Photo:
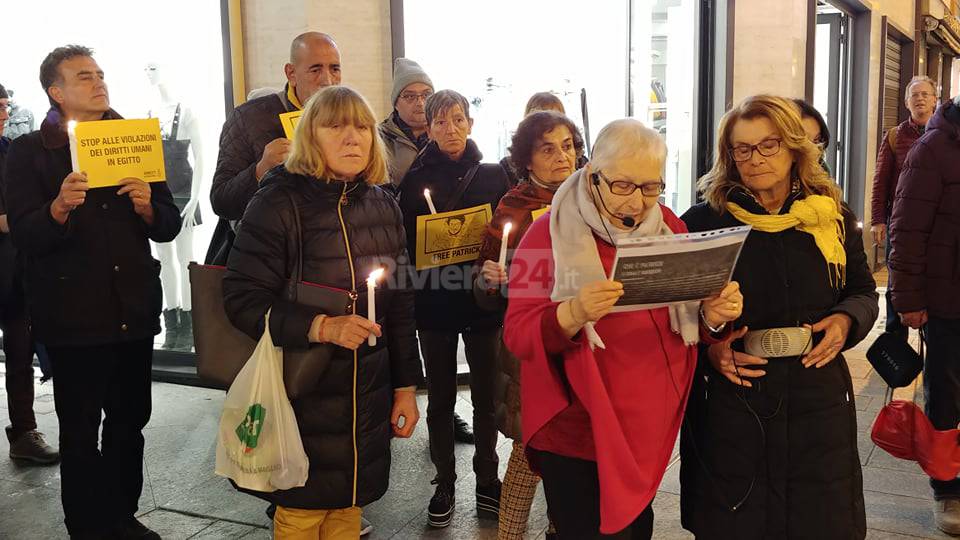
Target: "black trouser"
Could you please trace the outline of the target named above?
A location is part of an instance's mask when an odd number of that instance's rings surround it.
[[[600,493],[597,463],[529,448],[536,467],[541,474],[550,517],[561,540],[584,540],[598,538],[609,538],[627,540],[652,539],[654,515],[651,502],[640,514],[632,524],[618,533],[605,535],[599,533],[600,521]]]
[[[924,391],[926,400],[925,411],[934,427],[939,430],[955,429],[960,421],[960,319],[942,319],[930,315],[925,327],[926,345],[926,358],[924,364]],[[941,481],[930,479],[935,499],[960,499],[960,479]]]
[[[20,306],[5,306],[5,315],[0,321],[0,327],[3,333],[3,348],[5,356],[5,383],[10,424],[6,429],[7,438],[11,443],[24,434],[37,428],[35,415],[33,410],[34,392],[33,366],[34,348],[31,334],[24,307]]]
[[[153,338],[124,343],[82,347],[47,347],[54,370],[54,390],[55,406],[60,425],[61,495],[67,529],[72,534],[103,529],[135,515],[143,483],[143,461],[144,441],[142,430],[149,420],[151,412],[151,371]],[[101,413],[104,417],[102,439],[100,433]]]
[[[908,329],[902,322],[892,303],[892,290],[889,274],[887,290],[885,294],[886,312],[885,331],[893,333],[901,337],[906,340],[908,336]],[[889,229],[889,222],[888,220],[887,230],[885,238],[885,259],[889,267],[891,248]]]
[[[452,484],[456,479],[454,445],[454,429],[453,416],[457,395],[457,352],[460,333],[452,332],[418,331],[426,372],[428,392],[427,421],[429,434],[431,458],[437,470],[438,482]],[[474,412],[475,455],[473,465],[478,485],[487,485],[498,478],[498,456],[496,452],[497,433],[494,403],[494,385],[496,370],[496,355],[500,349],[501,329],[478,331],[466,331],[462,333],[465,346],[465,353],[470,369],[471,396]]]

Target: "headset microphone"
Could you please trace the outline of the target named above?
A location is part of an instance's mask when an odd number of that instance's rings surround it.
[[[623,225],[629,228],[633,228],[636,224],[634,217],[621,217],[612,212],[607,208],[598,188],[600,180],[598,173],[592,173],[591,176],[592,182],[597,192],[601,204],[606,211],[613,217],[621,221]]]

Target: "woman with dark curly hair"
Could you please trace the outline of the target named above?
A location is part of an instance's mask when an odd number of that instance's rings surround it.
[[[512,228],[508,238],[508,248],[514,249],[538,213],[544,213],[560,184],[574,172],[578,155],[582,153],[584,143],[580,132],[569,118],[556,111],[532,112],[521,122],[512,139],[510,150],[512,160],[521,179],[500,201],[487,231],[477,264],[479,270],[474,290],[478,305],[486,309],[503,313],[506,308],[506,300],[499,287],[507,282],[506,271],[498,262],[504,224],[510,223]],[[503,346],[498,357],[499,367],[495,397],[498,428],[505,436],[514,440],[513,449],[503,483],[498,539],[521,539],[525,531],[531,504],[540,478],[530,470],[521,440],[520,421],[520,368],[518,360]]]

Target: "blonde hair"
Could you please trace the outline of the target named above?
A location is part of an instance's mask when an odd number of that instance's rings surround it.
[[[771,95],[754,95],[746,98],[726,113],[721,120],[718,134],[715,161],[712,169],[699,180],[698,189],[713,209],[721,213],[725,212],[729,194],[738,187],[745,187],[735,163],[730,154],[730,139],[733,128],[738,121],[765,118],[771,121],[781,138],[781,146],[791,153],[794,160],[792,173],[799,182],[801,190],[808,195],[823,195],[832,198],[840,209],[841,193],[840,188],[830,177],[820,163],[822,150],[808,139],[803,128],[798,108],[791,100]]]
[[[302,116],[296,128],[290,153],[285,163],[286,169],[292,173],[324,179],[329,179],[329,170],[320,149],[317,128],[348,124],[358,127],[367,127],[372,133],[372,142],[369,154],[369,163],[360,174],[369,185],[378,185],[387,181],[387,169],[384,146],[378,130],[375,116],[368,102],[356,90],[343,86],[331,86],[322,89],[314,94],[307,102]]]

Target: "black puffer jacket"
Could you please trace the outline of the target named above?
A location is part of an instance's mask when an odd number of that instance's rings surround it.
[[[714,371],[701,347],[699,370],[687,404],[686,421],[690,427],[681,433],[681,513],[683,525],[700,539],[862,539],[866,533],[861,469],[857,448],[856,408],[850,374],[842,354],[820,369],[803,367],[798,357],[770,359],[752,388],[740,388]],[[814,323],[833,313],[847,314],[853,322],[844,349],[852,348],[868,334],[878,316],[878,298],[854,215],[844,207],[846,266],[846,284],[839,290],[831,286],[827,264],[811,235],[793,228],[775,234],[752,230],[744,245],[733,278],[739,283],[744,299],[743,315],[733,326],[754,330]],[[691,232],[743,225],[728,212],[721,215],[704,203],[691,208],[682,217]],[[754,214],[768,213],[742,189],[731,194],[731,200]],[[801,194],[797,192],[788,198],[780,213],[786,213]],[[738,341],[733,349],[743,350]],[[729,509],[739,503],[736,512]]]
[[[501,324],[502,314],[483,310],[477,306],[473,294],[474,263],[470,262],[434,268],[419,272],[415,278],[418,285],[416,296],[417,327],[421,330],[460,332],[469,328],[475,330],[493,330]],[[465,174],[483,158],[474,141],[468,140],[464,154],[459,161],[453,162],[440,150],[435,142],[429,143],[419,155],[401,183],[400,200],[407,236],[407,241],[411,254],[415,252],[417,216],[427,215],[431,212],[423,195],[424,189],[430,189],[433,202],[438,212],[443,212]],[[498,164],[482,164],[460,200],[451,210],[489,204],[492,212],[509,188],[507,174]]]
[[[11,145],[6,164],[6,200],[12,239],[25,261],[25,285],[34,335],[39,342],[49,346],[90,346],[132,341],[151,337],[160,331],[159,319],[162,302],[160,263],[152,258],[149,242],[170,242],[178,235],[181,225],[180,215],[165,182],[151,183],[151,200],[155,218],[149,227],[135,211],[128,195],[117,195],[118,186],[89,189],[84,203],[71,213],[63,226],[50,216],[50,205],[58,195],[63,179],[72,171],[67,135],[56,110],[51,110],[38,131],[19,137]],[[110,109],[102,119],[120,119],[119,115]]]
[[[210,194],[213,211],[221,218],[216,226],[205,261],[212,264],[223,264],[235,237],[229,222],[241,219],[247,205],[259,187],[256,177],[256,166],[262,157],[264,149],[271,141],[285,136],[279,118],[280,114],[298,109],[286,98],[286,86],[284,91],[254,99],[239,106],[227,118],[221,131],[219,153]]]
[[[355,313],[366,317],[366,276],[377,267],[387,267],[387,275],[376,290],[377,315],[384,333],[373,349],[365,343],[355,352],[337,347],[332,362],[314,391],[292,402],[310,465],[305,487],[257,495],[283,506],[313,509],[328,509],[370,504],[386,492],[389,476],[393,389],[417,384],[421,376],[413,315],[413,294],[397,277],[404,271],[396,262],[405,258],[405,242],[400,213],[393,198],[380,189],[361,182],[331,182],[290,174],[281,165],[268,173],[246,211],[229,259],[223,285],[226,311],[232,322],[251,337],[260,338],[265,313],[271,307],[271,332],[275,345],[290,348],[307,348],[307,332],[318,311],[286,300],[283,292],[297,252],[295,226],[288,192],[296,199],[303,226],[303,281],[359,293]]]

